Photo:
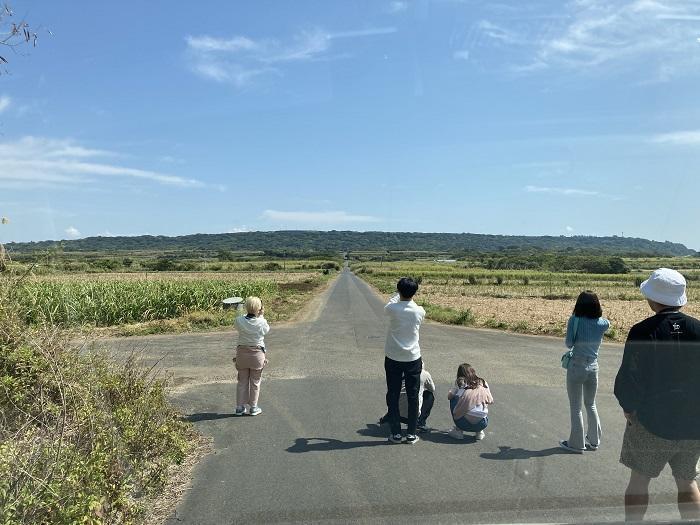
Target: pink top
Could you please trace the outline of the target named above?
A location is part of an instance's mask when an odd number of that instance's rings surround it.
[[[488,415],[488,404],[492,404],[494,400],[488,387],[488,383],[484,386],[479,385],[476,389],[453,388],[448,391],[448,399],[457,398],[457,402],[452,413],[453,419],[457,420],[464,417],[472,423],[476,423]]]

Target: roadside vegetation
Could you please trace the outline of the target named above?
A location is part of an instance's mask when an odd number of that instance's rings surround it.
[[[182,461],[200,439],[166,402],[166,379],[140,367],[134,357],[118,364],[106,356],[71,344],[66,333],[49,323],[27,324],[22,305],[16,301],[21,294],[17,280],[0,274],[0,524],[131,523],[143,517],[151,499],[159,494],[174,466]]]
[[[223,309],[222,300],[227,297],[256,295],[264,300],[267,317],[274,322],[282,322],[292,319],[314,294],[338,272],[342,263],[341,258],[263,259],[260,253],[235,253],[221,250],[210,258],[190,259],[187,254],[171,255],[160,258],[150,252],[110,254],[65,253],[57,248],[38,254],[19,256],[6,264],[5,274],[22,278],[15,291],[15,300],[19,307],[23,322],[31,326],[51,325],[77,333],[89,333],[93,335],[135,335],[210,330],[231,326],[237,311]]]
[[[611,340],[623,342],[631,326],[649,315],[648,307],[638,291],[639,286],[652,270],[662,266],[674,268],[682,272],[688,281],[689,304],[686,311],[700,316],[700,260],[696,257],[667,257],[624,258],[613,263],[611,270],[625,266],[625,273],[591,273],[565,270],[586,257],[577,256],[568,264],[561,264],[558,271],[550,270],[500,269],[499,265],[505,258],[492,255],[465,257],[459,260],[448,259],[444,256],[423,257],[397,261],[386,261],[386,254],[367,254],[352,261],[351,269],[385,295],[393,293],[397,279],[403,276],[412,276],[422,283],[416,300],[426,308],[428,318],[439,322],[505,330],[533,334],[562,335],[578,294],[588,288],[600,296],[605,315],[612,321],[612,328],[606,335]],[[532,260],[532,264],[546,263],[567,257],[560,254],[550,254]],[[599,257],[598,263],[604,264],[605,257]]]

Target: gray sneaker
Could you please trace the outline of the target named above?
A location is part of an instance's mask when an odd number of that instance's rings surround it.
[[[408,444],[414,444],[418,442],[420,440],[418,436],[414,434],[407,434],[406,437],[406,441],[404,441]]]
[[[251,406],[249,410],[249,411],[248,415],[252,416],[256,416],[262,413],[262,409],[256,406]]]
[[[237,406],[235,410],[234,416],[243,416],[245,413],[245,407],[243,406]]]
[[[402,443],[403,439],[402,435],[400,434],[394,434],[389,436],[388,441],[393,444],[398,444]]]

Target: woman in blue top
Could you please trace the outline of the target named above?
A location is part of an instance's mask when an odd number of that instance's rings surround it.
[[[560,447],[572,452],[582,453],[586,450],[597,450],[600,444],[601,426],[595,403],[595,399],[598,383],[598,353],[604,333],[610,328],[610,322],[602,316],[603,312],[597,295],[588,289],[581,293],[576,302],[573,313],[567,324],[565,345],[574,352],[567,369],[567,389],[570,405],[571,427],[569,439],[560,441]],[[588,433],[584,435],[582,404],[586,407],[588,424]]]

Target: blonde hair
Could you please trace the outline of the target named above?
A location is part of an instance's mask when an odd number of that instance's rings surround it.
[[[253,315],[257,315],[262,308],[262,302],[260,298],[255,296],[251,296],[246,298],[245,303],[247,313]]]

